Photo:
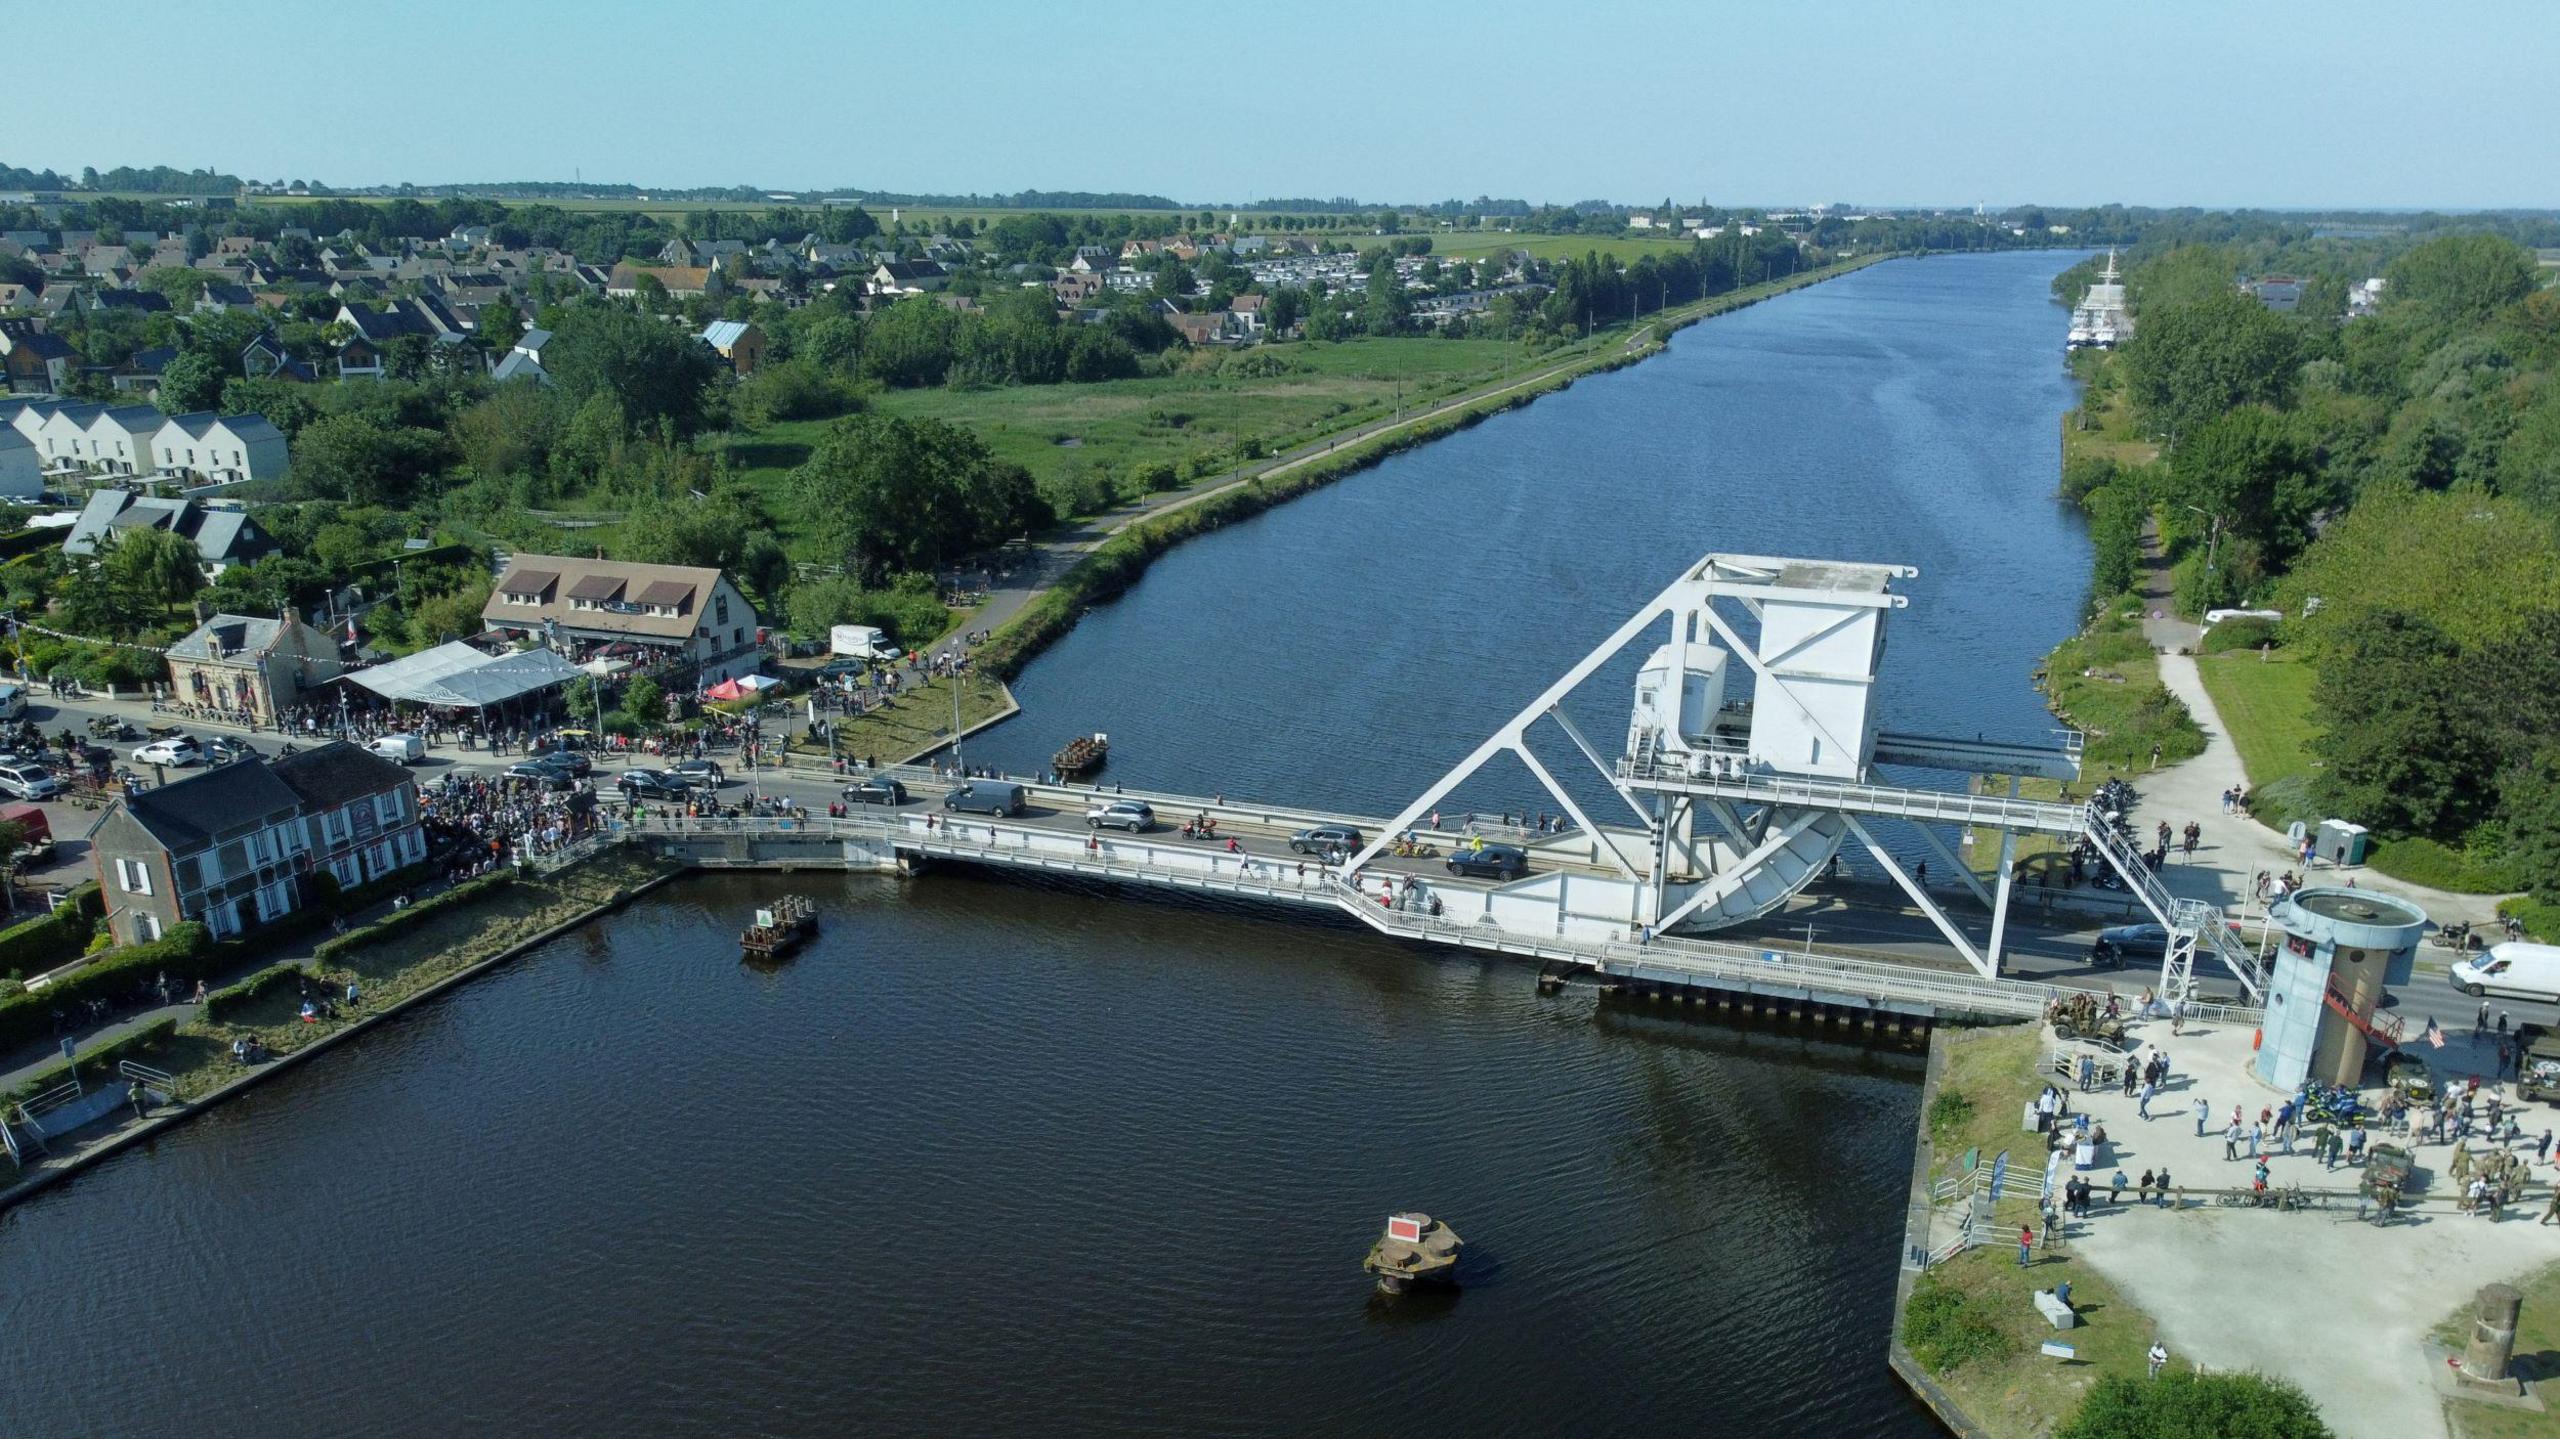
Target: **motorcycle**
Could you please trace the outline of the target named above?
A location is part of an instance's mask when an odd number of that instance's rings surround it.
[[[1406,838],[1395,841],[1391,846],[1390,852],[1394,857],[1405,858],[1436,858],[1439,853],[1437,847],[1421,841]]]
[[[2472,922],[2464,921],[2442,926],[2430,936],[2430,944],[2466,953],[2477,952],[2481,947],[2481,941],[2475,933]]]

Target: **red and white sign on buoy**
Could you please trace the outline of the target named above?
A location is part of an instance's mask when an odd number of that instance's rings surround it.
[[[1419,1244],[1422,1236],[1422,1219],[1417,1215],[1391,1215],[1388,1221],[1388,1237],[1393,1240]]]

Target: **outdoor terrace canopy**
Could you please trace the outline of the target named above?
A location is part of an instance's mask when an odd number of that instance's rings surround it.
[[[347,679],[392,700],[449,708],[483,708],[556,686],[586,673],[546,647],[492,656],[462,641],[452,641],[406,657],[346,675]]]

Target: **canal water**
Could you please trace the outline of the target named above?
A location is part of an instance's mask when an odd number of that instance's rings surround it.
[[[1881,1364],[1917,1104],[1915,1057],[1534,994],[1521,966],[1406,950],[1344,926],[944,872],[918,880],[799,876],[826,918],[821,940],[772,973],[737,965],[734,931],[772,877],[685,881],[0,1218],[0,1433],[342,1434],[1551,1433],[1932,1434]],[[1683,333],[1664,359],[1598,379],[1175,553],[1023,677],[1028,719],[984,737],[985,755],[1031,769],[1067,729],[1107,727],[1127,778],[1377,809],[1422,782],[1695,555],[1712,548],[1906,561],[1924,567],[1894,642],[1898,726],[2032,734],[2043,722],[2025,666],[2069,626],[2086,557],[2051,495],[2061,321],[2044,288],[2068,256],[2005,256],[1888,264]],[[1378,1306],[1356,1264],[1389,1209],[1428,1207],[1470,1240],[1462,1294]]]

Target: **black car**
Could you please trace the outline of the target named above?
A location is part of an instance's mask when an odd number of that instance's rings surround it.
[[[644,769],[627,772],[616,779],[617,787],[627,799],[649,799],[683,800],[691,797],[692,789],[684,780],[661,771]]]
[[[592,772],[592,763],[588,756],[581,752],[554,748],[533,757],[533,762],[547,765],[560,769],[574,777],[583,777]]]
[[[2102,929],[2093,943],[2090,958],[2092,966],[2121,968],[2128,961],[2157,961],[2166,957],[2170,936],[2166,928],[2157,924],[2132,924]]]
[[[1447,858],[1446,867],[1452,875],[1486,877],[1505,880],[1516,879],[1528,872],[1528,856],[1524,850],[1510,845],[1488,844],[1478,848],[1458,848]]]
[[[528,781],[546,790],[565,790],[573,787],[576,781],[574,776],[561,767],[549,764],[539,759],[526,759],[511,764],[502,772],[506,778]]]
[[[209,741],[206,748],[212,763],[226,764],[242,758],[254,756],[258,753],[254,745],[245,740],[227,736],[218,736]]]
[[[848,803],[902,805],[908,801],[908,795],[902,783],[896,780],[877,776],[864,776],[855,779],[842,788],[842,796]]]
[[[1347,854],[1360,848],[1365,838],[1356,827],[1345,824],[1322,824],[1298,831],[1289,840],[1289,849],[1300,854],[1321,855],[1337,851]]]

